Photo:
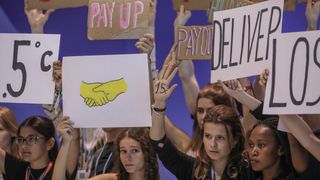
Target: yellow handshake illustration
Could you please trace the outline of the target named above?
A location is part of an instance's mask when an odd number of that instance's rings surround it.
[[[84,100],[87,106],[91,107],[104,105],[111,101],[115,100],[120,94],[127,92],[127,85],[124,79],[122,77],[121,79],[109,81],[104,83],[89,83],[82,81],[80,87],[80,95]]]

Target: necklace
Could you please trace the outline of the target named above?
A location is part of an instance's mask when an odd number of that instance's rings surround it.
[[[29,164],[26,170],[25,176],[25,180],[30,180],[30,178],[31,176],[32,180],[37,180],[33,175],[31,171],[31,168]],[[48,173],[51,169],[53,165],[52,162],[50,162],[43,173],[41,175],[38,179],[39,180],[43,180],[44,178]]]

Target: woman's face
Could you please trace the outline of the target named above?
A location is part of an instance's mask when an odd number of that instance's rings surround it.
[[[212,108],[215,104],[213,103],[211,99],[205,98],[201,98],[198,100],[198,104],[196,113],[198,124],[201,130],[203,126],[203,121],[208,109]]]
[[[125,137],[125,138],[121,140],[119,145],[120,147],[120,159],[122,164],[127,172],[129,173],[144,172],[144,155],[141,148],[140,143],[133,139],[128,137]]]
[[[216,161],[224,161],[228,160],[230,152],[231,152],[232,148],[236,143],[232,137],[229,138],[224,125],[222,124],[217,124],[208,122],[204,124],[204,132],[203,141],[206,153],[207,153],[211,160]],[[229,132],[229,133],[231,137],[231,132]]]
[[[20,154],[22,158],[26,161],[35,163],[36,162],[42,163],[47,161],[48,159],[48,152],[52,147],[51,142],[50,144],[46,141],[44,136],[36,131],[30,127],[23,127],[20,129],[20,133],[17,139],[20,139],[18,145]]]
[[[9,131],[6,130],[0,122],[0,147],[6,151],[9,152],[11,152],[11,136],[9,132]]]
[[[257,126],[251,133],[248,143],[248,148],[249,156],[253,171],[262,171],[274,168],[280,163],[280,156],[284,153],[282,153],[280,148],[276,142],[277,142],[270,128],[265,126]]]

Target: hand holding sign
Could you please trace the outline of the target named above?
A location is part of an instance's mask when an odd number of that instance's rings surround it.
[[[148,54],[148,58],[150,58],[152,51],[154,47],[154,35],[149,33],[145,33],[147,34],[144,34],[142,38],[140,38],[138,42],[135,45],[135,46],[140,52],[141,53],[146,53]]]
[[[306,16],[308,27],[307,25],[307,30],[317,30],[317,26],[320,13],[320,1],[315,2],[312,0],[307,0],[306,13],[305,12]]]
[[[53,10],[55,9],[48,9],[44,14],[42,10],[38,9],[30,9],[27,4],[27,0],[25,0],[25,13],[27,17],[31,30],[32,33],[43,33],[44,26],[48,19],[50,14],[55,11]]]
[[[181,10],[177,11],[177,15],[174,22],[174,27],[177,28],[179,26],[184,26],[189,19],[190,19],[191,15],[191,11],[187,10],[185,10],[184,5],[180,5],[180,9]]]

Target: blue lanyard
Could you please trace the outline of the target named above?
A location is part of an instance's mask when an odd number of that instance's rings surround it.
[[[212,167],[211,169],[211,180],[215,180],[215,173]]]
[[[96,160],[95,165],[94,176],[98,175],[95,173],[97,173],[97,169],[99,161],[104,150],[106,145],[106,142],[103,147],[101,152],[99,154]],[[103,169],[103,173],[105,173],[106,168],[109,163],[109,161],[110,161],[112,156],[112,152],[111,152],[105,164],[104,165]]]

